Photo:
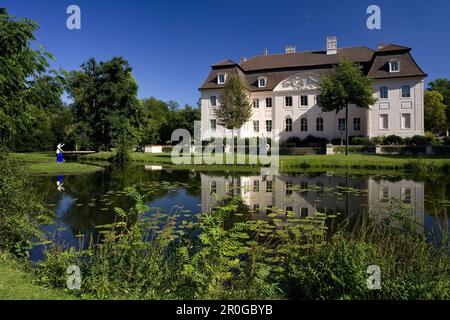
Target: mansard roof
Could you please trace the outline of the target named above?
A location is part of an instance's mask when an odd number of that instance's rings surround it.
[[[425,77],[427,76],[415,61],[410,52],[411,48],[393,44],[389,44],[375,50],[362,46],[338,49],[336,54],[327,55],[325,50],[281,54],[261,55],[255,56],[238,64],[229,59],[223,60],[211,66],[212,70],[199,90],[224,88],[224,84],[217,84],[217,74],[222,73],[237,74],[242,80],[247,89],[251,91],[264,91],[273,90],[280,82],[289,77],[300,72],[312,72],[320,75],[331,72],[338,61],[344,58],[361,65],[363,73],[374,79],[379,79],[405,77]],[[389,73],[389,62],[392,60],[399,60],[401,64],[400,72],[394,73]],[[261,76],[267,77],[267,83],[265,88],[258,88],[257,78]]]

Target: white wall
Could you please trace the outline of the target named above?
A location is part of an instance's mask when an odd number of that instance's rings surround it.
[[[323,113],[316,103],[317,89],[293,90],[286,88],[280,89],[281,85],[273,91],[255,92],[250,93],[250,103],[256,98],[260,99],[259,109],[253,109],[253,118],[242,127],[241,131],[242,137],[266,136],[266,120],[272,120],[273,129],[279,129],[281,141],[290,137],[297,137],[304,138],[310,135],[329,138],[340,138],[343,133],[338,130],[338,118],[345,118],[344,110],[337,114],[333,112]],[[349,136],[366,136],[371,137],[395,134],[404,137],[424,134],[423,114],[424,104],[424,87],[423,80],[417,79],[401,79],[395,80],[387,79],[374,82],[375,97],[379,98],[379,88],[386,85],[389,89],[389,99],[381,99],[368,110],[351,106],[349,114]],[[220,105],[220,90],[203,90],[201,95],[202,129],[202,138],[207,139],[211,137],[224,135],[224,128],[217,126],[216,132],[210,132],[210,119],[215,119],[214,110],[210,105],[210,96],[217,96],[217,105]],[[401,124],[401,113],[411,113],[411,129],[402,129]],[[380,129],[380,114],[389,114],[389,130]],[[401,89],[402,85],[409,85],[411,89],[411,98],[401,98]],[[289,116],[293,121],[293,132],[285,132],[285,119]],[[303,133],[300,129],[300,122],[302,117],[306,117],[308,121],[308,131]],[[316,120],[319,116],[324,119],[324,131],[316,131]],[[361,118],[361,131],[353,130],[353,118]],[[289,95],[293,97],[293,107],[285,107],[284,98]],[[253,129],[253,120],[260,120],[260,133],[255,133]],[[300,99],[301,95],[307,95],[309,106],[300,106]],[[269,97],[272,98],[272,108],[267,108],[265,99]]]

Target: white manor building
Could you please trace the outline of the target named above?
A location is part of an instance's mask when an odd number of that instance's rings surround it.
[[[266,48],[262,54],[248,59],[242,58],[239,64],[227,59],[211,66],[212,70],[201,87],[201,116],[202,136],[204,140],[224,135],[224,128],[218,125],[214,111],[220,104],[221,93],[229,76],[235,73],[239,76],[249,93],[249,98],[253,105],[253,118],[240,129],[242,137],[271,136],[275,128],[279,131],[281,141],[291,137],[305,138],[310,135],[317,137],[334,138],[341,138],[345,130],[345,113],[323,112],[317,104],[318,82],[321,76],[331,71],[340,59],[345,58],[361,65],[363,73],[370,77],[373,81],[374,96],[379,100],[368,110],[351,105],[349,115],[349,136],[361,136],[372,137],[390,135],[396,135],[404,137],[424,134],[424,80],[427,76],[417,64],[411,54],[411,48],[391,44],[381,45],[375,50],[362,46],[338,49],[336,37],[327,37],[327,50],[296,52],[294,46],[287,46],[284,54],[268,54]]]

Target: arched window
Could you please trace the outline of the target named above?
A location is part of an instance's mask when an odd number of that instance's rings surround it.
[[[286,117],[285,124],[285,128],[286,132],[292,132],[292,118],[288,117],[287,119]]]
[[[323,118],[319,117],[318,119],[317,117],[316,124],[316,130],[319,131],[323,131],[324,129],[324,123]]]
[[[306,118],[302,118],[301,121],[301,131],[304,132],[308,131],[308,120]]]

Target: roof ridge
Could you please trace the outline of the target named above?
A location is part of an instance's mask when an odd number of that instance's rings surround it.
[[[251,57],[239,64],[239,65],[248,61],[254,58],[259,57],[264,57],[288,55],[298,54],[305,53],[324,52],[326,52],[326,49],[319,49],[315,50],[310,50],[300,51],[292,53],[278,53],[266,54],[268,55],[261,54],[255,55]],[[359,46],[351,46],[338,48],[338,50],[347,49],[360,48],[364,48],[369,50],[373,52],[377,51],[365,45],[361,45]]]

